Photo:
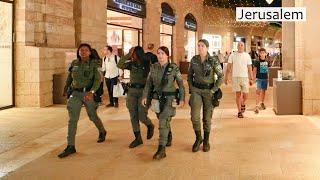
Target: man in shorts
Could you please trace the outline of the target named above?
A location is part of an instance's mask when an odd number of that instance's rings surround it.
[[[253,85],[252,65],[252,61],[250,56],[248,53],[244,52],[244,44],[243,42],[239,42],[237,47],[238,51],[233,53],[229,56],[227,69],[225,79],[225,83],[227,86],[228,80],[228,76],[231,70],[232,70],[232,88],[235,93],[236,91],[236,102],[238,110],[238,118],[243,118],[243,114],[245,111],[245,103],[247,99],[249,91],[249,83],[251,87],[252,83]]]

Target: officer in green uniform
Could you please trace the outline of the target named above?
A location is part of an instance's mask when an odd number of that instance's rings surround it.
[[[100,75],[98,71],[98,67],[97,60],[91,58],[91,49],[90,45],[86,44],[81,44],[78,49],[77,54],[78,58],[71,63],[71,67],[69,69],[69,74],[67,78],[66,83],[64,90],[64,95],[66,95],[68,89],[72,88],[72,93],[68,100],[67,107],[69,115],[68,130],[68,138],[67,136],[68,145],[65,150],[58,155],[58,157],[63,158],[67,156],[76,152],[75,145],[75,137],[77,129],[77,125],[79,118],[82,105],[84,104],[88,115],[90,119],[95,125],[99,131],[98,143],[105,141],[106,131],[101,121],[96,112],[96,105],[93,99],[93,95],[99,87],[100,83]]]
[[[209,55],[208,50],[209,44],[207,40],[203,39],[198,41],[198,49],[199,55],[194,56],[191,60],[188,72],[188,83],[190,90],[191,94],[189,104],[191,107],[191,119],[195,133],[196,137],[196,141],[193,145],[192,151],[197,153],[203,141],[203,151],[206,152],[210,150],[209,138],[211,127],[211,122],[213,111],[212,99],[214,92],[218,90],[222,83],[223,79],[223,72],[221,66],[217,57]],[[201,108],[203,105],[203,121],[204,139],[202,139],[201,131],[200,114]],[[216,80],[215,75],[218,75]]]
[[[148,112],[148,108],[146,108],[141,104],[143,89],[145,86],[146,81],[150,68],[150,62],[146,59],[145,54],[142,47],[136,46],[137,47],[131,48],[129,53],[121,58],[117,65],[117,68],[130,70],[130,83],[126,101],[126,105],[129,111],[132,126],[135,137],[135,139],[130,143],[129,148],[134,148],[144,143],[143,142],[141,137],[140,126],[139,121],[140,121],[147,126],[147,139],[151,139],[154,133],[154,126],[151,121],[147,116]]]
[[[143,97],[142,104],[148,107],[147,98],[151,96],[157,100],[158,99],[160,112],[156,113],[159,120],[159,144],[158,149],[153,158],[154,159],[159,160],[166,157],[165,146],[171,146],[172,134],[170,124],[171,119],[175,114],[175,107],[172,105],[176,103],[180,106],[184,106],[185,92],[182,77],[179,69],[177,65],[172,63],[168,63],[169,51],[167,47],[162,46],[158,49],[157,53],[158,57],[158,63],[152,64],[150,71],[145,88],[143,93]],[[174,86],[176,80],[179,88],[178,93],[175,86]]]

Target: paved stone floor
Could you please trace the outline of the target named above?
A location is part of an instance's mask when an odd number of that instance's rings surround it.
[[[58,159],[56,155],[65,148],[66,136],[67,114],[65,106],[56,106],[45,108],[16,108],[0,111],[0,177],[6,179],[118,179],[220,179],[320,179],[320,130],[319,117],[293,116],[276,116],[272,110],[272,89],[269,90],[266,104],[268,108],[257,115],[253,114],[254,100],[254,87],[251,88],[250,98],[247,104],[248,108],[244,119],[237,119],[233,93],[229,87],[223,87],[224,96],[220,107],[214,110],[214,114],[212,132],[210,141],[212,150],[206,153],[200,151],[196,153],[191,153],[191,147],[194,141],[194,135],[189,115],[190,111],[188,106],[177,110],[177,116],[172,120],[173,140],[173,146],[167,149],[167,158],[160,161],[153,161],[152,157],[157,148],[158,130],[151,140],[146,140],[146,128],[141,124],[144,144],[132,150],[127,147],[133,138],[129,116],[123,100],[119,109],[100,107],[99,114],[108,132],[107,141],[101,144],[96,144],[97,132],[94,126],[88,119],[84,109],[82,112],[76,143],[78,153],[64,159]],[[154,123],[159,125],[154,115],[151,111],[150,116]]]

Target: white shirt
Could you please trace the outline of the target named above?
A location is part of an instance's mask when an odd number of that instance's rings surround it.
[[[115,60],[115,55],[111,55],[109,58],[105,57],[103,59],[102,64],[102,68],[101,70],[106,72],[105,74],[105,78],[110,78],[108,79],[114,78],[118,76],[122,76],[122,70],[117,67],[117,64]],[[120,61],[120,57],[117,56],[117,60],[118,62]]]
[[[251,65],[252,63],[252,62],[251,58],[249,54],[245,52],[239,53],[240,52],[237,52],[233,53],[229,56],[228,63],[232,63],[233,64],[232,68],[233,74],[232,72],[232,77],[248,77],[248,65]]]

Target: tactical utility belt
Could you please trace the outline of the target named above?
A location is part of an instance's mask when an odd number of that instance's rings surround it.
[[[177,94],[177,92],[162,92],[162,95],[165,96],[176,96]]]
[[[146,86],[144,84],[132,83],[134,84],[129,84],[129,88],[142,89]]]
[[[193,86],[199,89],[212,89],[214,87],[214,83],[210,84],[202,84],[194,82],[193,81]]]
[[[87,88],[85,87],[83,88],[72,88],[72,91],[83,92],[89,92],[91,88]]]

